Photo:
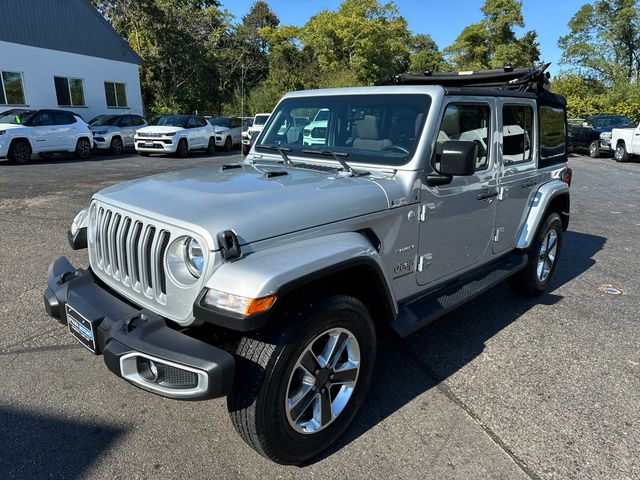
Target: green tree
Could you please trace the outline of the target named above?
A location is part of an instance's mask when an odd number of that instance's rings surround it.
[[[599,0],[582,6],[569,22],[570,33],[560,38],[558,43],[563,52],[562,62],[580,71],[584,75],[596,76],[609,84],[617,84],[621,82],[637,82],[640,74],[640,16],[638,2],[634,0]]]
[[[437,45],[429,35],[419,34],[412,37],[411,41],[409,63],[409,72],[435,72],[443,69],[445,65],[444,58]]]
[[[219,0],[93,0],[94,5],[111,23],[117,32],[123,36],[145,61],[141,69],[141,80],[143,99],[149,115],[166,111],[203,111],[215,109],[219,102],[220,94],[220,73],[217,68],[218,47],[223,34],[229,29],[229,16],[221,9]]]
[[[380,4],[377,0],[344,0],[337,11],[325,10],[312,17],[306,25],[300,29],[300,40],[304,49],[311,50],[329,86],[333,86],[338,79],[339,83],[358,84],[371,84],[388,79],[406,70],[409,59],[410,34],[405,19],[401,16],[393,3]]]
[[[517,67],[531,66],[539,60],[540,53],[537,41],[537,34],[533,31],[529,31],[519,38],[515,34],[514,28],[524,28],[525,24],[522,14],[522,2],[517,0],[486,0],[481,9],[484,16],[480,22],[465,27],[453,44],[444,50],[449,60],[458,70],[474,70],[490,68],[500,68],[506,65]]]

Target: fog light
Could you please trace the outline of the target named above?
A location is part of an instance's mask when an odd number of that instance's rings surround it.
[[[152,360],[141,357],[137,357],[137,369],[140,376],[145,380],[152,383],[157,383],[161,381],[158,366]]]

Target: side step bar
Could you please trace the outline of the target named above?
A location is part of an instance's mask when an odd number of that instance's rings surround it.
[[[526,266],[528,258],[526,253],[520,254],[511,254],[452,284],[447,285],[433,292],[399,305],[399,317],[390,325],[401,338],[407,336],[495,286]]]

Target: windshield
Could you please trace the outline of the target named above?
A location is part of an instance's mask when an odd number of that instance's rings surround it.
[[[271,144],[291,149],[291,155],[312,156],[307,151],[314,150],[321,151],[328,150],[348,156],[348,161],[386,165],[403,165],[409,160],[416,148],[430,104],[430,96],[422,94],[375,94],[371,95],[349,95],[289,98],[281,102],[272,115],[256,146],[257,150],[267,150]],[[314,122],[307,125],[300,125],[299,118],[313,118]],[[319,117],[327,120],[318,123]]]
[[[230,128],[231,117],[214,117],[209,119],[209,122],[212,126],[216,126]]]
[[[23,124],[33,117],[37,112],[28,110],[20,109],[13,109],[0,113],[0,123],[11,124]]]
[[[267,120],[269,119],[269,115],[257,115],[255,118],[254,122],[253,124],[257,126],[261,126],[266,124]]]
[[[150,125],[157,126],[169,126],[182,127],[182,128],[186,127],[187,122],[189,117],[181,115],[162,115],[154,120]]]
[[[594,128],[606,128],[629,127],[633,126],[631,122],[627,117],[623,116],[611,116],[609,117],[605,117],[593,118],[591,121]]]
[[[113,115],[112,116],[108,115],[100,115],[90,120],[89,125],[92,126],[111,126],[115,125],[120,117]]]

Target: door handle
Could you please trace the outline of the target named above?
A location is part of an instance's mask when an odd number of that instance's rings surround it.
[[[535,181],[526,181],[521,184],[521,188],[526,189],[531,187],[537,184],[536,183]]]
[[[479,200],[483,200],[492,198],[498,196],[498,191],[494,191],[490,192],[488,191],[484,191],[486,192],[480,193],[477,196],[478,201]]]

